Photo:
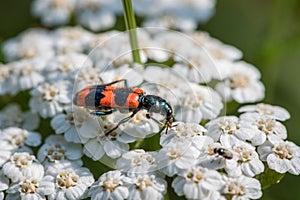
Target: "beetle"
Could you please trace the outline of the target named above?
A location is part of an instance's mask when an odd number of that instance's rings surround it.
[[[132,112],[133,113],[129,116],[120,120],[116,126],[104,134],[107,135],[118,128],[121,124],[125,123],[135,116],[136,113],[142,110],[147,110],[146,117],[153,120],[158,123],[166,127],[166,134],[168,129],[172,127],[172,123],[174,118],[173,114],[173,110],[171,106],[167,101],[162,98],[158,96],[152,95],[146,95],[143,89],[139,88],[128,88],[126,79],[121,79],[110,83],[99,85],[92,85],[88,86],[76,93],[73,99],[74,105],[87,108],[93,110],[90,114],[98,116],[108,115],[118,110],[122,113]],[[165,123],[162,123],[156,119],[152,117],[152,113],[157,113],[163,115],[165,119]],[[120,82],[124,82],[125,87],[118,87],[114,85]]]
[[[226,159],[231,159],[233,158],[233,154],[230,150],[223,148],[214,148],[213,151],[214,153],[219,155],[225,158]]]

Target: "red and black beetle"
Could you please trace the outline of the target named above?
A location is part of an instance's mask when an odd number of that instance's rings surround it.
[[[74,99],[73,97],[73,102],[76,106],[85,107],[92,110],[91,114],[99,116],[106,115],[110,114],[118,110],[123,113],[126,112],[132,112],[131,115],[123,119],[112,129],[104,134],[107,135],[116,129],[122,124],[130,120],[139,111],[144,109],[148,112],[146,116],[156,122],[162,124],[150,115],[153,113],[159,113],[165,117],[165,121],[166,131],[172,127],[173,117],[173,110],[169,103],[161,97],[153,95],[145,95],[145,92],[140,88],[128,88],[126,79],[121,80],[115,81],[107,84],[99,85],[94,85],[88,86],[76,93]],[[124,82],[126,87],[122,87],[112,86],[119,82]]]

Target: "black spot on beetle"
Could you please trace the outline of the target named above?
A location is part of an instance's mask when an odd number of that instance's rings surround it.
[[[87,106],[93,106],[98,107],[100,104],[100,100],[105,96],[101,93],[105,90],[105,86],[98,85],[98,86],[91,88],[89,94],[86,96],[85,101],[85,102]]]
[[[116,89],[113,91],[115,96],[115,103],[120,106],[123,106],[126,102],[129,95],[129,94],[133,92],[132,89],[128,88],[119,88],[117,89]]]

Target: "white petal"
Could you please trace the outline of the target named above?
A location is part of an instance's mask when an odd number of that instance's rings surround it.
[[[119,186],[121,187],[117,187],[111,195],[111,198],[116,200],[120,200],[125,199],[128,197],[129,193],[128,189],[125,187]]]
[[[39,133],[33,132],[29,132],[29,133],[26,138],[26,144],[30,146],[36,147],[40,145],[41,143],[41,135]]]
[[[202,119],[202,114],[200,110],[193,110],[188,108],[182,107],[181,109],[177,110],[177,112],[175,114],[175,118],[181,121],[192,123],[199,123]]]
[[[113,142],[109,141],[105,143],[103,148],[104,148],[105,153],[110,157],[112,158],[116,158],[121,156],[123,151],[124,151],[124,150],[120,144],[121,143],[115,142]],[[128,148],[124,149],[127,150],[127,149]]]
[[[288,172],[295,175],[299,175],[300,173],[300,158],[298,157],[294,158],[291,160],[291,163],[290,168]]]
[[[271,154],[267,157],[267,161],[269,168],[275,170],[277,172],[282,173],[286,173],[290,168],[289,162],[288,164],[285,159],[281,159],[276,156],[277,155]]]
[[[183,189],[185,196],[189,199],[197,199],[202,195],[198,193],[202,191],[199,191],[197,185],[198,187],[198,185],[191,183],[186,183],[185,185],[184,183]]]
[[[179,176],[177,176],[172,183],[172,186],[177,195],[180,196],[184,195],[184,192],[183,187],[185,183],[185,179]]]
[[[95,160],[99,160],[105,153],[103,148],[101,144],[94,140],[91,140],[85,144],[84,147],[84,154],[85,154]]]
[[[38,187],[37,192],[43,195],[48,195],[54,193],[55,190],[54,177],[50,176],[45,176],[39,183],[39,189]]]

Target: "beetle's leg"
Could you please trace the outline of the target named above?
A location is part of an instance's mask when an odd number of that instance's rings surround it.
[[[90,112],[91,115],[101,116],[106,115],[112,114],[115,110],[98,110]]]
[[[173,124],[172,127],[174,127],[178,126],[179,123],[175,124]]]
[[[121,124],[125,123],[130,120],[130,119],[134,117],[134,116],[137,112],[138,111],[133,111],[133,113],[129,116],[123,119],[119,122],[118,123],[116,126],[107,132],[106,131],[105,136],[109,135],[112,131],[116,130]]]
[[[169,127],[168,125],[164,124],[158,120],[152,117],[150,113],[147,113],[146,116],[148,119],[151,119],[162,126],[166,126],[166,130],[165,134],[167,134]],[[174,127],[178,125],[178,124],[174,125],[171,127]]]
[[[148,119],[151,119],[157,123],[162,126],[164,126],[164,124],[158,120],[154,118],[149,114],[151,113],[147,113],[146,116]]]
[[[105,84],[105,86],[107,86],[115,84],[120,82],[124,82],[124,85],[127,89],[128,85],[127,79],[119,79],[121,80],[114,81],[110,83]]]

